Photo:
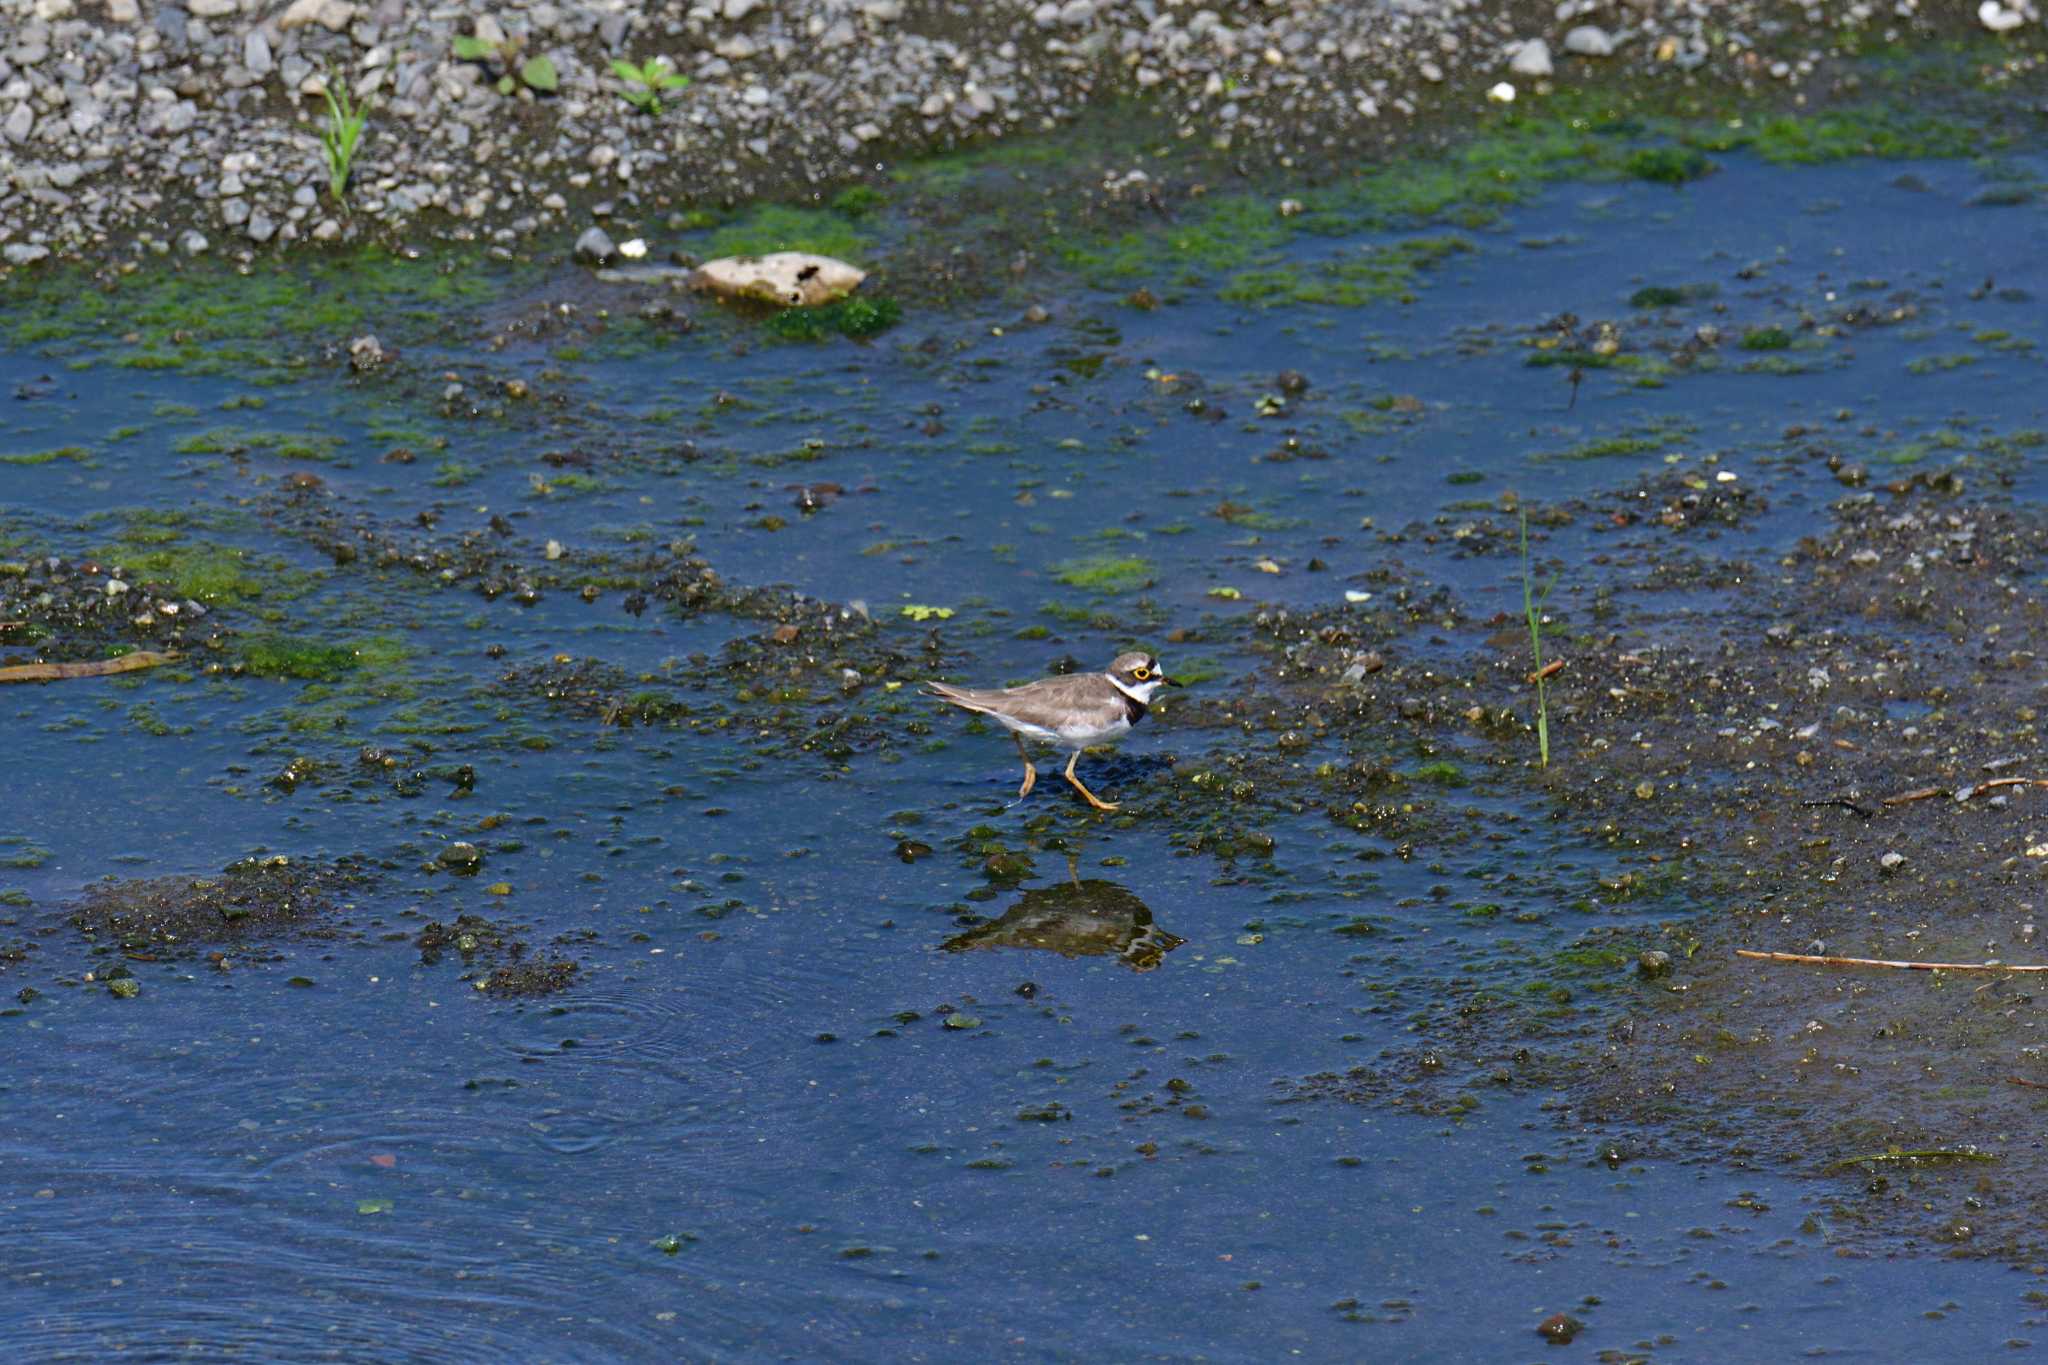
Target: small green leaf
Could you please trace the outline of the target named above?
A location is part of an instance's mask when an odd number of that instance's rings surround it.
[[[501,77],[497,82],[496,87],[501,95],[512,95],[516,87],[512,76],[508,74]]]
[[[558,86],[558,76],[555,66],[547,56],[538,56],[528,60],[521,66],[520,77],[528,87],[545,92],[554,92]]]
[[[644,84],[648,83],[639,67],[625,59],[611,59],[610,67],[615,74],[626,81]]]
[[[459,60],[470,61],[488,60],[495,52],[495,48],[490,44],[476,37],[467,35],[454,37],[452,48],[454,54]]]
[[[943,620],[951,618],[955,613],[953,608],[940,607],[918,604],[902,606],[901,614],[915,621],[921,622],[935,618]]]
[[[691,82],[691,77],[673,72],[668,72],[659,78],[658,85],[665,90],[678,90],[689,86]]]
[[[1242,596],[1241,591],[1233,587],[1225,586],[1211,587],[1207,592],[1208,596],[1226,600],[1239,600]]]
[[[376,1215],[390,1212],[394,1207],[393,1200],[382,1198],[361,1199],[357,1206],[356,1210],[359,1215]]]

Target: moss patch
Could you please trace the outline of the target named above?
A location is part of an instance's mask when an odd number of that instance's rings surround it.
[[[1054,566],[1054,575],[1062,583],[1089,591],[1107,594],[1119,594],[1143,588],[1153,581],[1154,567],[1145,559],[1134,556],[1118,556],[1096,555],[1065,561]]]
[[[1250,270],[1236,274],[1219,293],[1224,300],[1266,307],[1295,303],[1356,307],[1376,302],[1412,302],[1422,273],[1452,256],[1473,250],[1471,243],[1460,237],[1433,237],[1373,246],[1310,266]]]
[[[873,238],[853,225],[847,214],[772,204],[750,210],[743,216],[713,231],[701,250],[709,258],[732,256],[758,256],[781,251],[810,252],[855,262],[872,250]]]
[[[69,445],[36,452],[0,454],[0,464],[20,466],[33,466],[50,464],[60,460],[68,460],[80,463],[90,463],[90,450],[81,446]]]
[[[888,329],[900,319],[901,310],[894,300],[855,295],[820,307],[786,309],[773,314],[767,320],[768,330],[785,339],[796,341],[821,341],[834,334],[851,338],[862,338]]]
[[[329,645],[293,637],[273,636],[247,641],[241,653],[247,671],[258,676],[284,679],[331,680],[356,668],[359,662],[357,651],[350,647]]]

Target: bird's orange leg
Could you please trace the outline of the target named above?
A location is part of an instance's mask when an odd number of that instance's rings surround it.
[[[1024,766],[1024,777],[1018,793],[1018,800],[1024,799],[1030,793],[1035,783],[1037,773],[1021,737],[1012,732]]]
[[[1079,755],[1078,749],[1072,756],[1064,772],[1066,779],[1088,802],[1093,808],[1103,811],[1114,811],[1120,808],[1118,804],[1105,802],[1096,797],[1080,780],[1074,771]]]

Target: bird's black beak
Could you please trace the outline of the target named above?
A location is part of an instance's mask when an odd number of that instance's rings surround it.
[[[1181,688],[1186,685],[1174,679],[1161,676],[1160,681],[1164,686],[1174,688]]]

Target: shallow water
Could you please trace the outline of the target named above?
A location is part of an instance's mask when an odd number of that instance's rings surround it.
[[[865,606],[906,653],[923,647],[901,605],[947,607],[941,659],[952,676],[1018,679],[1140,639],[1224,683],[1262,664],[1224,631],[1174,650],[1168,628],[1439,583],[1518,615],[1519,566],[1472,526],[1513,524],[1498,500],[1615,499],[1669,471],[1753,490],[1761,506],[1711,534],[1716,552],[1767,561],[1813,527],[1840,487],[1788,428],[1821,429],[1883,477],[1956,463],[2039,498],[2041,464],[1992,440],[2048,425],[2041,360],[2048,226],[2038,206],[1970,208],[1978,167],[1865,161],[1792,171],[1734,157],[1696,185],[1561,184],[1425,275],[1410,305],[1249,310],[1198,297],[1148,313],[1078,287],[1042,300],[1054,316],[915,317],[869,344],[773,345],[728,319],[633,355],[446,336],[367,381],[333,360],[284,385],[70,362],[65,351],[0,350],[12,451],[81,445],[88,457],[0,468],[0,550],[88,555],[122,540],[122,507],[198,514],[180,533],[275,558],[280,582],[246,610],[291,635],[402,644],[399,662],[329,684],[195,674],[11,688],[0,698],[9,756],[0,884],[34,903],[0,911],[29,927],[102,876],[207,875],[247,855],[376,862],[335,940],[286,939],[218,971],[203,958],[133,963],[141,995],[119,1001],[81,976],[104,963],[61,928],[4,978],[44,992],[5,1019],[0,1200],[27,1255],[0,1272],[0,1330],[25,1358],[449,1359],[1106,1357],[1495,1359],[1546,1353],[1535,1324],[1561,1310],[1588,1324],[1578,1347],[1668,1358],[1982,1356],[2033,1333],[2035,1275],[1860,1242],[1829,1221],[1835,1187],[1797,1172],[1680,1163],[1643,1132],[1611,1152],[1526,1089],[1436,1110],[1304,1096],[1299,1077],[1413,1062],[1437,985],[1461,973],[1521,982],[1579,938],[1689,912],[1682,885],[1584,910],[1588,889],[1642,863],[1550,823],[1525,793],[1457,792],[1411,858],[1314,813],[1259,818],[1271,855],[1220,860],[1159,828],[1095,821],[1050,780],[1018,806],[1010,747],[948,718],[837,760],[763,738],[727,696],[724,728],[612,728],[496,684],[505,669],[586,655],[659,680],[767,625],[548,591],[533,605],[332,561],[272,515],[285,473],[317,472],[321,508],[444,543],[503,515],[511,547],[620,550],[686,540],[726,579]],[[967,923],[1084,879],[1106,922],[1141,902],[1171,944],[1133,969],[1113,954],[941,950]],[[422,923],[468,911],[528,926],[522,937],[583,964],[567,992],[529,1002],[492,1000],[409,942]],[[1531,366],[1529,340],[1562,313],[1621,322],[1631,342],[1719,326],[1718,367],[1646,372]],[[1658,563],[1585,518],[1538,541],[1575,607]],[[1167,709],[1088,779],[1127,794],[1218,758]],[[223,426],[338,437],[315,462],[177,445]],[[357,746],[383,744],[429,775],[412,792],[346,778]],[[1913,316],[1820,339],[1797,329],[1865,297]],[[1032,859],[1019,885],[984,871],[981,824]],[[265,780],[304,753],[344,774],[286,792]],[[1717,289],[1669,310],[1629,310],[1644,283]],[[433,860],[455,838],[484,848],[482,875],[450,878]],[[1088,557],[1136,558],[1099,591],[1059,576]],[[508,376],[551,401],[470,416]],[[1743,351],[1738,337],[1774,325],[1800,337],[1789,351]],[[1288,249],[1307,268],[1360,242],[1314,237]],[[524,304],[589,293],[567,280],[520,283]],[[829,483],[821,510],[795,508],[790,485]],[[1290,368],[1310,386],[1258,416]]]

